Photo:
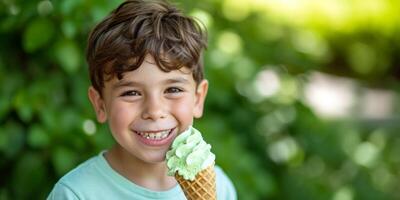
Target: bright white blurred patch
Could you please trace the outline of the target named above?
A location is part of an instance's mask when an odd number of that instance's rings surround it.
[[[387,118],[391,116],[394,109],[395,95],[393,92],[385,90],[367,89],[365,89],[365,91],[362,96],[361,101],[361,116],[362,118],[373,119],[383,119]]]
[[[349,79],[337,77],[315,72],[310,76],[310,82],[306,84],[304,93],[305,97],[305,103],[309,105],[319,116],[324,117],[342,117],[347,116],[351,114],[351,109],[354,104],[355,98],[355,92],[356,86],[355,82]]]
[[[360,165],[367,167],[371,167],[375,162],[379,154],[379,150],[378,149],[373,143],[369,142],[364,142],[357,146],[353,156],[355,162]]]
[[[88,119],[84,121],[83,124],[83,128],[84,132],[88,135],[94,135],[96,132],[96,125],[92,120]]]
[[[343,187],[341,188],[336,192],[335,193],[332,199],[333,200],[353,200],[354,198],[354,194],[351,188],[347,187]]]
[[[270,156],[272,160],[278,163],[286,163],[296,156],[296,155],[299,151],[299,148],[296,142],[293,138],[289,137],[285,137],[285,138],[279,140],[271,144],[268,149],[269,156]]]
[[[280,80],[279,76],[274,70],[266,69],[267,70],[263,70],[258,73],[254,83],[255,90],[260,96],[265,98],[268,97],[272,96],[278,92],[280,88]]]

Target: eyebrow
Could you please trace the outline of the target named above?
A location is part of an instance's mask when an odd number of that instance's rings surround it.
[[[140,86],[144,85],[139,82],[131,81],[126,81],[122,80],[112,86],[113,89],[124,87]],[[185,78],[179,77],[175,78],[173,78],[167,79],[161,82],[164,84],[172,84],[176,83],[187,84],[191,82]]]
[[[164,81],[163,82],[163,83],[167,84],[180,83],[186,84],[191,82],[185,78],[181,77],[176,77],[178,78],[171,78]]]
[[[115,89],[123,87],[136,86],[138,86],[143,85],[141,83],[133,81],[126,81],[122,80],[112,86],[113,89]]]

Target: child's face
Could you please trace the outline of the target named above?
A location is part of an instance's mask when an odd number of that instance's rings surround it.
[[[119,80],[115,78],[105,83],[103,94],[103,99],[92,86],[89,90],[89,97],[96,110],[97,117],[100,122],[108,121],[113,136],[117,142],[122,148],[120,149],[143,161],[151,163],[161,162],[165,159],[165,155],[174,138],[190,126],[193,122],[193,118],[201,117],[208,84],[206,80],[202,81],[197,87],[192,75],[188,69],[175,70],[168,73],[160,70],[155,64],[152,56],[147,56],[145,60],[138,69],[123,74],[123,79]]]

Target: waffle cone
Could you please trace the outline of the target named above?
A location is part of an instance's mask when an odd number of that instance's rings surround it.
[[[201,171],[197,174],[194,180],[195,181],[186,180],[176,172],[175,177],[177,181],[181,187],[184,192],[185,195],[188,200],[216,200],[216,184],[214,166],[213,164]]]

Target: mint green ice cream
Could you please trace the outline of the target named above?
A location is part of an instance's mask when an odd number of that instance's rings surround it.
[[[211,145],[206,143],[203,139],[201,133],[197,130],[191,126],[188,129],[176,137],[172,144],[171,149],[167,152],[166,157],[166,161],[169,170],[167,175],[174,176],[176,172],[184,178],[184,179],[193,181],[198,172],[206,168],[210,165],[214,163],[215,159],[215,155],[210,151]]]

